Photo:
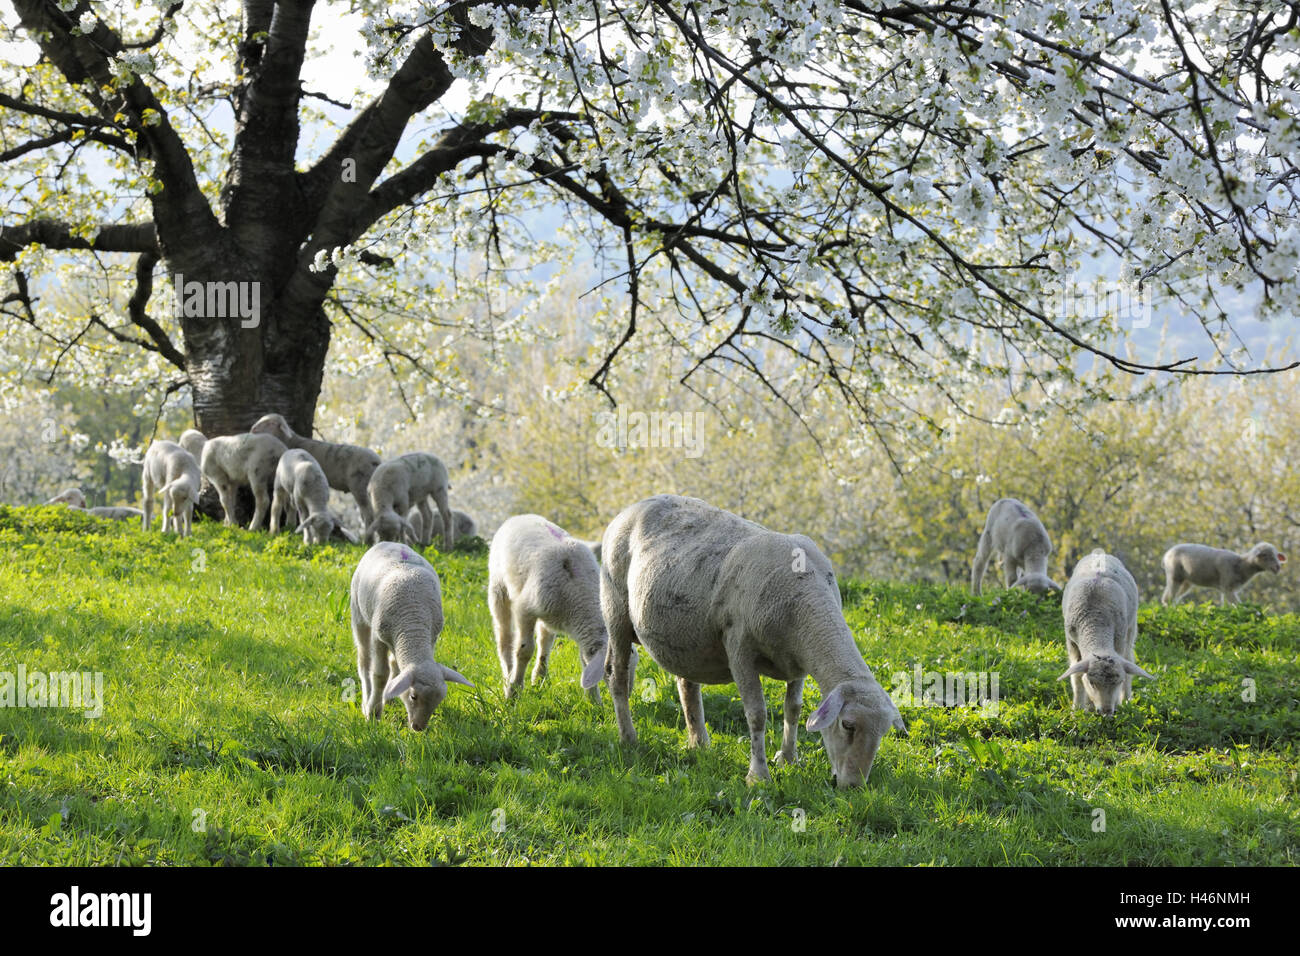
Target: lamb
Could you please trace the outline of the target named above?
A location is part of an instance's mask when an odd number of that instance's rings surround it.
[[[400,539],[427,546],[429,538],[419,535],[404,516],[413,505],[419,507],[423,520],[423,530],[431,530],[433,514],[426,499],[433,498],[442,519],[443,550],[451,550],[455,539],[455,524],[452,520],[447,498],[449,483],[447,469],[438,457],[425,453],[411,452],[379,465],[370,478],[368,493],[373,519],[366,525],[365,538],[367,543]]]
[[[327,442],[297,435],[282,415],[268,414],[259,419],[250,429],[250,433],[264,433],[272,435],[289,447],[306,451],[315,459],[326,477],[330,487],[351,494],[357,503],[364,525],[369,525],[373,517],[368,498],[368,487],[372,474],[381,462],[379,456],[369,449],[355,445]]]
[[[217,490],[225,516],[224,524],[233,527],[236,503],[236,490],[241,485],[250,486],[255,500],[255,511],[248,530],[258,530],[269,509],[271,496],[270,491],[279,459],[287,449],[281,441],[270,434],[240,434],[209,439],[204,445],[200,462],[201,472]]]
[[[1196,544],[1179,544],[1172,547],[1164,554],[1162,562],[1166,577],[1166,585],[1162,597],[1162,605],[1176,604],[1194,586],[1214,588],[1220,591],[1220,604],[1237,603],[1239,591],[1258,573],[1268,570],[1279,573],[1287,556],[1268,543],[1259,543],[1243,554]]]
[[[64,504],[70,507],[78,509],[85,509],[86,503],[84,496],[80,488],[76,487],[65,489],[65,490],[48,500],[45,504]]]
[[[325,543],[336,531],[352,544],[359,544],[359,539],[344,527],[339,519],[328,507],[330,489],[324,472],[312,456],[304,449],[289,449],[280,458],[275,471],[274,492],[270,514],[270,534],[278,534],[281,516],[287,510],[296,516],[296,523],[305,543],[316,545]]]
[[[362,710],[369,719],[379,720],[386,702],[400,695],[406,708],[410,730],[423,731],[433,711],[446,696],[448,681],[474,687],[462,674],[434,660],[434,648],[444,623],[439,578],[429,562],[403,544],[381,542],[369,549],[358,564],[350,585],[350,616],[362,693]]]
[[[71,508],[82,510],[93,516],[115,520],[140,520],[144,514],[140,509],[118,506],[100,506],[87,509],[84,496],[79,488],[73,487],[65,490],[58,495],[48,500],[45,504],[63,504]]]
[[[545,678],[556,632],[568,633],[579,646],[583,669],[580,682],[594,704],[600,701],[599,683],[604,673],[607,648],[606,626],[601,614],[599,566],[586,544],[537,514],[512,516],[499,528],[492,539],[489,557],[488,597],[507,700],[518,693],[534,650],[534,634],[539,653],[531,675],[533,685]]]
[[[1016,499],[1004,498],[994,503],[990,510],[978,544],[976,556],[972,567],[971,590],[976,595],[982,594],[982,583],[992,553],[996,552],[1002,564],[1005,586],[1023,589],[1035,594],[1062,590],[1046,573],[1052,545],[1045,527],[1029,508]]]
[[[201,460],[203,446],[207,439],[202,433],[194,429],[188,429],[181,434],[177,440],[178,444],[192,455],[197,462]]]
[[[839,589],[830,563],[808,536],[780,534],[694,498],[660,494],[625,508],[606,528],[602,541],[601,602],[610,642],[606,672],[622,742],[637,740],[629,709],[631,649],[636,642],[664,669],[676,675],[690,746],[708,746],[700,685],[736,682],[750,730],[749,783],[770,779],[765,752],[766,707],[760,676],[786,681],[783,743],[777,760],[794,764],[804,679],[810,672],[823,693],[822,703],[807,720],[807,730],[820,732],[839,788],[866,783],[880,742],[891,726],[904,735],[907,729],[896,707],[862,658],[843,616]]]
[[[147,531],[151,524],[154,494],[161,489],[163,500],[161,531],[165,533],[169,526],[183,538],[191,533],[193,509],[198,500],[201,483],[200,466],[192,454],[179,444],[167,441],[155,441],[149,447],[143,463],[143,527]]]
[[[1073,692],[1073,709],[1095,710],[1107,716],[1112,716],[1119,704],[1130,699],[1133,675],[1153,680],[1154,676],[1135,664],[1134,650],[1137,634],[1138,589],[1135,580],[1118,558],[1098,550],[1077,565],[1064,590],[1062,602],[1069,667],[1058,679],[1070,678]]]
[[[426,544],[435,535],[442,535],[442,521],[440,513],[434,512],[431,516],[431,528],[425,529],[423,517],[418,506],[410,509],[407,513],[406,518],[413,528],[418,539]],[[452,514],[455,525],[455,535],[457,539],[478,535],[478,528],[474,519],[465,512],[453,509]]]

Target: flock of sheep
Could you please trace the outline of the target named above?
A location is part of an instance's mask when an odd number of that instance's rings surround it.
[[[555,635],[566,634],[578,645],[582,664],[581,685],[598,704],[602,679],[610,689],[621,741],[637,740],[628,705],[640,646],[676,680],[691,747],[708,745],[700,686],[736,683],[750,731],[749,782],[770,779],[765,750],[766,707],[760,677],[785,681],[782,745],[776,761],[794,763],[804,680],[811,674],[823,697],[805,727],[820,733],[839,787],[865,784],[881,740],[891,728],[907,734],[901,714],[861,655],[842,613],[840,591],[830,563],[808,536],[778,533],[694,498],[658,494],[625,508],[608,525],[600,542],[583,542],[540,515],[512,516],[493,535],[489,558],[488,602],[507,699],[518,695],[535,651],[532,683],[544,680]],[[149,528],[154,494],[163,496],[163,529],[188,535],[202,475],[215,486],[230,525],[238,486],[250,486],[257,506],[249,529],[258,529],[270,510],[269,530],[278,533],[282,512],[289,511],[309,544],[337,535],[359,544],[327,506],[330,487],[353,494],[362,513],[367,550],[350,581],[350,614],[365,716],[378,720],[388,700],[402,699],[411,730],[423,730],[452,683],[474,685],[433,656],[444,622],[439,575],[414,548],[440,533],[447,549],[462,535],[476,533],[472,519],[448,508],[448,472],[436,456],[413,452],[384,463],[368,449],[298,437],[280,415],[266,415],[246,434],[205,440],[197,431],[151,445],[144,461],[144,509],[91,509],[117,518],[139,516]],[[1118,558],[1098,550],[1078,563],[1061,594],[1066,644],[1074,707],[1110,715],[1131,696],[1132,677],[1153,678],[1135,662],[1138,598],[1137,583]],[[1000,557],[1006,585],[1039,594],[1063,590],[1046,575],[1052,543],[1039,517],[1016,499],[1000,499],[989,512],[972,567],[971,589],[979,595],[989,560]],[[1192,544],[1177,544],[1164,555],[1165,603],[1176,602],[1193,586],[1216,587],[1226,603],[1260,571],[1279,572],[1286,556],[1264,542],[1244,554]],[[84,496],[72,488],[53,500],[84,508]]]

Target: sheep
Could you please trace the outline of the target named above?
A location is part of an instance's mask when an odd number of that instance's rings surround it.
[[[430,527],[426,530],[423,517],[418,506],[414,506],[405,514],[420,541],[426,543],[436,535],[442,536],[442,519],[440,513],[434,511],[431,516]],[[473,518],[463,511],[453,509],[452,514],[455,525],[455,539],[474,536],[478,534],[477,524]]]
[[[274,492],[270,513],[270,534],[278,534],[281,516],[287,510],[296,516],[296,524],[303,537],[304,543],[316,545],[325,543],[336,530],[350,543],[357,544],[360,540],[344,527],[339,519],[328,507],[329,485],[321,467],[307,451],[302,449],[289,449],[280,458],[276,468],[274,483]]]
[[[380,457],[370,449],[355,445],[327,442],[297,435],[288,424],[284,417],[278,414],[268,414],[259,419],[250,429],[250,433],[264,433],[273,435],[288,447],[306,451],[317,461],[331,488],[351,494],[357,503],[365,527],[373,518],[368,498],[368,485],[374,471],[381,463]]]
[[[193,429],[188,429],[179,436],[176,443],[190,453],[196,461],[201,460],[203,446],[207,439],[200,431]]]
[[[867,666],[844,619],[837,581],[830,563],[808,536],[780,534],[694,498],[660,494],[625,508],[607,527],[602,538],[601,601],[610,647],[606,673],[622,742],[637,740],[629,709],[631,644],[638,643],[663,668],[676,676],[690,746],[708,746],[700,685],[736,682],[750,731],[749,783],[770,779],[765,752],[766,707],[760,675],[786,682],[783,743],[777,760],[794,764],[804,679],[810,673],[823,693],[822,703],[807,720],[806,729],[820,732],[839,788],[853,787],[867,781],[879,744],[891,726],[904,735],[907,729],[898,709]]]
[[[287,449],[280,440],[269,434],[240,434],[209,439],[204,445],[200,462],[201,472],[217,490],[225,516],[224,524],[233,527],[236,502],[236,491],[239,485],[250,485],[255,501],[255,511],[248,530],[258,530],[269,509],[271,496],[268,490],[272,484],[279,459]]]
[[[432,514],[427,499],[432,496],[442,520],[443,550],[452,550],[455,538],[455,524],[452,520],[447,498],[449,483],[447,469],[440,459],[428,453],[412,452],[383,463],[376,468],[370,479],[368,493],[373,519],[366,524],[365,539],[367,543],[401,539],[427,547],[430,538],[417,533],[405,516],[413,505],[420,509],[423,519],[423,531],[430,531]]]
[[[156,441],[150,445],[143,462],[143,529],[148,530],[151,524],[154,494],[161,489],[163,500],[161,531],[165,533],[169,526],[183,538],[191,533],[193,509],[198,500],[201,483],[199,464],[192,454],[180,445],[169,441]]]
[[[350,616],[362,693],[362,712],[371,720],[379,719],[387,701],[400,696],[405,704],[410,730],[423,731],[433,711],[446,696],[448,681],[473,688],[473,684],[458,672],[434,660],[434,648],[444,623],[439,579],[433,567],[417,553],[400,543],[380,542],[369,549],[358,564],[350,584]]]
[[[976,595],[982,594],[982,584],[990,558],[996,551],[1002,564],[1005,584],[1008,588],[1015,587],[1037,594],[1061,590],[1060,586],[1046,575],[1048,559],[1052,551],[1051,541],[1042,523],[1028,507],[1016,499],[1004,498],[994,503],[990,510],[978,544],[976,556],[972,567],[971,590]]]
[[[1257,573],[1268,570],[1279,573],[1287,556],[1268,543],[1259,543],[1243,554],[1196,544],[1179,544],[1172,547],[1163,555],[1162,563],[1166,577],[1166,585],[1162,597],[1162,605],[1176,604],[1194,585],[1220,590],[1220,605],[1238,602],[1238,593]]]
[[[87,513],[93,516],[120,521],[142,520],[144,513],[141,509],[122,506],[102,506],[86,509]]]
[[[84,496],[80,489],[73,487],[65,490],[58,495],[48,500],[45,504],[63,504],[70,508],[81,510],[93,516],[115,520],[133,520],[142,518],[143,512],[139,509],[130,507],[110,506],[103,506],[87,508]]]
[[[85,509],[86,503],[84,496],[80,488],[76,487],[66,489],[49,500],[45,504],[63,504],[76,509]]]
[[[1138,589],[1135,580],[1118,558],[1098,550],[1078,563],[1064,589],[1062,604],[1069,667],[1057,680],[1070,678],[1073,692],[1073,709],[1095,710],[1107,716],[1113,715],[1119,703],[1130,700],[1133,676],[1154,679],[1153,675],[1136,665],[1134,651],[1137,634]]]
[[[488,565],[488,597],[507,700],[518,694],[534,650],[534,634],[539,654],[532,673],[533,685],[545,678],[556,632],[568,633],[579,646],[583,668],[580,682],[593,703],[600,703],[599,683],[605,669],[607,638],[600,602],[600,574],[598,564],[586,544],[537,514],[512,516],[497,530],[491,542]]]

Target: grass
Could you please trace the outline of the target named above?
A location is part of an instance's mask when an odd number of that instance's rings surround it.
[[[558,643],[548,683],[505,705],[485,601],[486,555],[482,546],[430,556],[442,580],[447,623],[436,652],[478,685],[454,688],[424,734],[410,733],[396,701],[376,724],[360,717],[347,609],[348,581],[362,548],[307,548],[290,535],[276,539],[201,523],[185,542],[63,508],[0,508],[0,671],[101,671],[107,696],[102,717],[90,720],[77,710],[0,708],[0,864],[477,864],[1285,865],[1300,862],[1296,741],[1300,739],[1300,620],[1250,607],[1143,607],[1137,660],[1156,675],[1112,721],[1069,711],[1059,604],[1008,591],[976,598],[957,588],[846,581],[844,611],[868,663],[887,687],[910,682],[913,671],[996,672],[1000,680],[997,714],[970,707],[905,706],[910,738],[886,737],[865,790],[837,792],[818,735],[801,732],[797,767],[775,767],[773,784],[746,787],[747,730],[734,686],[707,688],[704,707],[715,746],[689,752],[672,680],[643,654],[632,711],[642,740],[631,749],[619,746],[610,706],[592,707],[579,690],[576,648]],[[768,681],[770,756],[778,745],[781,684]],[[810,680],[805,711],[820,697]]]

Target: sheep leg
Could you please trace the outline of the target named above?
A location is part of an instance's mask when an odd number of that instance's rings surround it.
[[[349,491],[357,505],[361,518],[363,528],[368,527],[374,516],[374,512],[370,506],[368,494],[368,487],[369,475],[362,478],[354,479],[350,487]]]
[[[175,503],[174,498],[164,487],[161,515],[161,532],[166,533],[170,529],[176,532],[175,519]]]
[[[792,765],[797,762],[797,730],[802,707],[802,698],[804,681],[801,677],[798,681],[787,682],[783,708],[783,734],[782,747],[773,762]]]
[[[534,650],[534,633],[538,620],[536,616],[516,607],[514,617],[515,643],[513,657],[513,666],[506,692],[507,699],[513,697],[522,687],[526,671]]]
[[[149,530],[151,523],[154,490],[149,473],[148,466],[144,470],[142,482],[143,486],[143,501],[142,505],[143,515],[143,530]]]
[[[220,502],[224,513],[223,524],[230,527],[235,525],[236,488],[231,484],[213,482],[216,486]]]
[[[389,655],[385,647],[370,647],[370,702],[367,708],[367,716],[373,719],[379,719],[384,709],[384,690],[388,683],[390,671]]]
[[[972,567],[971,586],[972,593],[979,596],[982,591],[982,583],[992,551],[990,534],[986,531],[982,533],[978,544],[976,556]]]
[[[555,633],[540,620],[536,624],[536,639],[538,651],[538,655],[533,668],[531,682],[535,685],[544,680],[548,673],[549,658],[555,637]]]
[[[269,530],[272,535],[278,534],[281,528],[281,518],[284,514],[287,524],[287,514],[291,507],[291,503],[287,500],[288,496],[283,486],[277,483],[275,487],[272,502],[270,508],[270,521]]]
[[[1176,586],[1173,574],[1167,574],[1166,585],[1162,595],[1161,602],[1163,606],[1168,606],[1172,600],[1175,600]]]
[[[512,618],[511,603],[505,586],[489,586],[489,604],[502,674],[503,683],[508,687],[510,680],[510,660],[513,647]]]
[[[1072,704],[1073,710],[1087,709],[1088,700],[1082,674],[1073,674],[1070,678],[1073,697]],[[1069,662],[1071,666],[1078,663],[1082,656],[1073,642],[1067,641],[1067,650]]]
[[[765,752],[766,703],[756,662],[743,653],[733,654],[728,647],[732,675],[741,698],[749,728],[751,749],[749,770],[745,781],[750,784],[771,779]]]
[[[371,640],[370,627],[360,622],[356,605],[354,601],[351,606],[351,615],[352,631],[357,653],[357,667],[362,696],[362,711],[368,718],[370,715],[370,706],[374,691],[371,683],[370,664],[370,654]]]
[[[602,566],[600,594],[602,613],[607,625],[609,639],[606,668],[606,679],[613,702],[621,742],[625,744],[636,743],[637,735],[630,714],[629,698],[631,687],[630,671],[635,632],[632,626],[625,596],[617,593],[617,587],[606,568]]]
[[[432,497],[442,519],[443,525],[443,550],[449,551],[453,548],[455,540],[455,528],[453,515],[449,506],[446,488],[439,488],[432,493]],[[426,518],[426,526],[431,528],[431,513]]]
[[[701,748],[710,746],[710,739],[703,713],[701,685],[678,677],[676,682],[688,732],[687,748]]]
[[[421,548],[427,548],[431,542],[432,534],[432,510],[429,504],[427,496],[420,498],[416,505],[421,516],[422,524],[420,539],[420,544]]]
[[[1002,556],[1002,568],[1005,588],[1011,588],[1018,576],[1019,572],[1019,566],[1017,562],[1009,556]]]
[[[270,508],[270,496],[268,495],[266,483],[255,479],[250,483],[255,499],[255,511],[249,526],[250,531],[259,529]]]

